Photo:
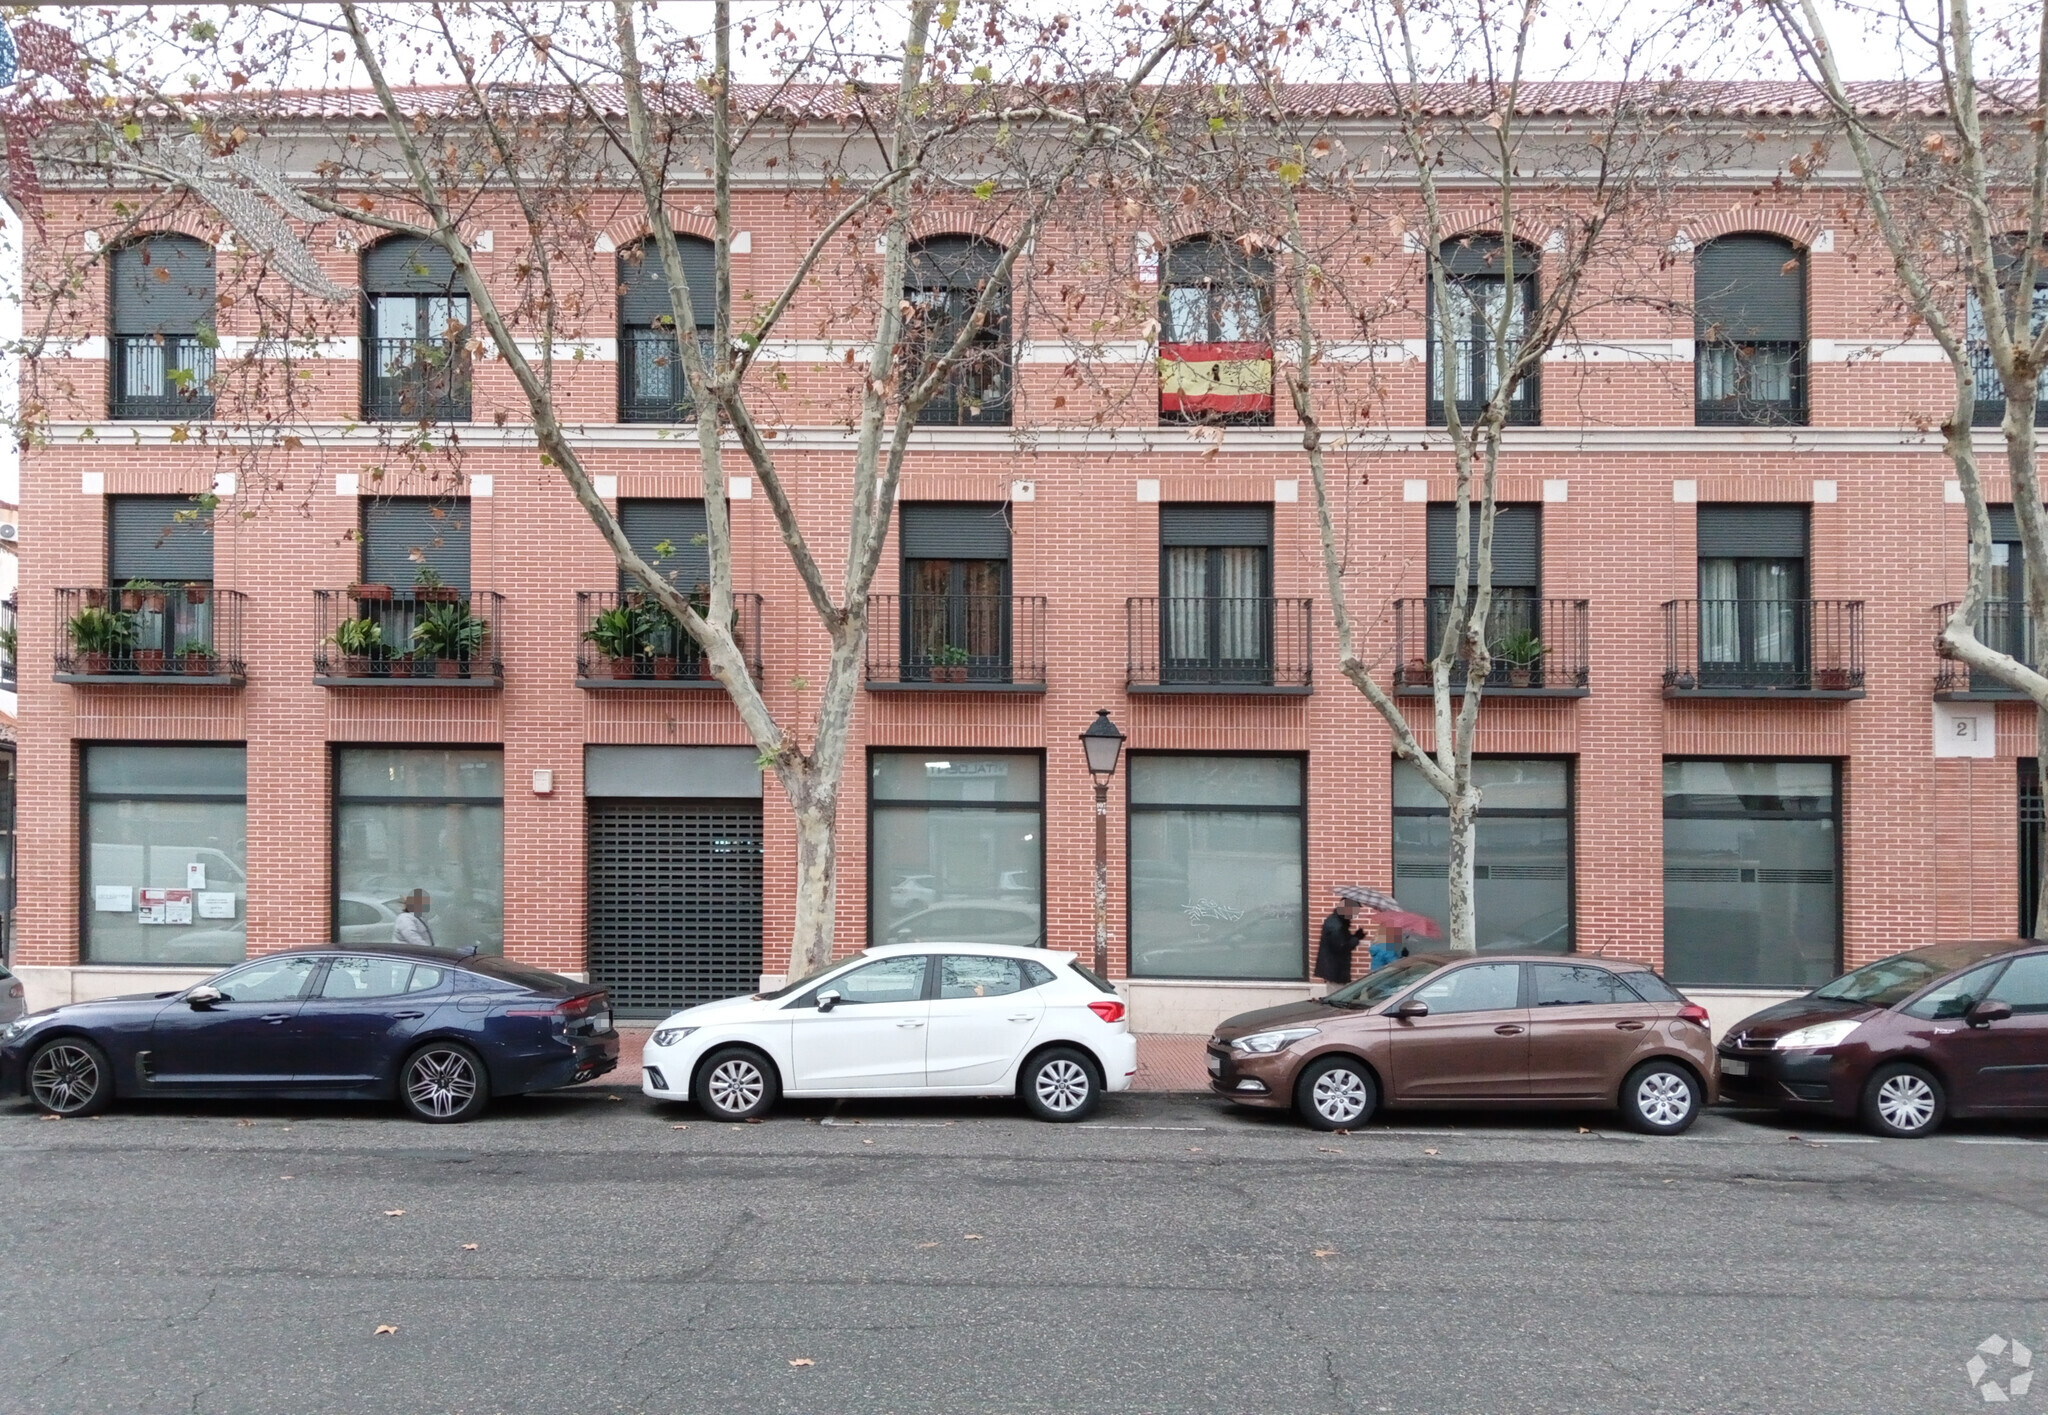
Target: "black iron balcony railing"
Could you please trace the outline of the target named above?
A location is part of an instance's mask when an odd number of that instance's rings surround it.
[[[1973,341],[1969,346],[1975,389],[1973,426],[1994,427],[2003,424],[2006,408],[2005,391],[1987,342]],[[2035,426],[2048,425],[2048,374],[2042,374],[2037,383]]]
[[[1284,598],[1166,597],[1153,596],[1127,599],[1127,690],[1135,692],[1226,692],[1305,694],[1311,690],[1312,600]]]
[[[2037,626],[2025,606],[2007,601],[1995,601],[1980,606],[1974,628],[1979,641],[1994,651],[2010,655],[2024,665],[2039,672],[2043,667],[2042,640]],[[1993,676],[1943,654],[1939,639],[1957,605],[1956,601],[1934,607],[1932,628],[1936,655],[1935,694],[1946,697],[1960,695],[2022,698],[2026,694]]]
[[[15,691],[18,684],[18,610],[16,598],[10,596],[0,603],[0,690]]]
[[[1012,382],[1010,352],[1007,347],[971,347],[928,403],[919,412],[915,422],[920,426],[1009,426],[1012,420],[1011,390]]]
[[[331,687],[402,686],[493,688],[503,686],[502,594],[440,587],[397,591],[380,585],[358,585],[344,591],[315,590],[318,639],[314,659],[315,681]]]
[[[1041,596],[960,595],[870,596],[865,676],[870,689],[945,687],[991,691],[1043,691],[1046,679],[1045,627],[1046,599]]]
[[[1492,665],[1484,684],[1487,693],[1578,696],[1589,692],[1589,602],[1582,599],[1540,599],[1500,595],[1497,590],[1488,615]],[[1431,668],[1440,651],[1445,621],[1451,612],[1451,596],[1444,594],[1395,602],[1395,689],[1409,695],[1433,691]],[[1452,663],[1449,678],[1452,692],[1462,692],[1469,676],[1466,663]]]
[[[1804,341],[1750,341],[1700,340],[1695,345],[1696,425],[1794,426],[1807,424],[1807,355]]]
[[[1493,340],[1467,340],[1451,341],[1453,395],[1460,422],[1468,426],[1477,421],[1499,383]],[[1507,425],[1538,425],[1540,421],[1540,380],[1533,372],[1516,387],[1510,397],[1506,417]],[[1447,426],[1446,406],[1443,397],[1443,375],[1437,362],[1446,346],[1433,340],[1428,349],[1426,423],[1431,426]]]
[[[577,593],[577,683],[584,688],[721,688],[700,648],[678,621],[645,592],[601,591]],[[735,593],[733,632],[754,680],[761,679],[761,595],[751,593]]]
[[[240,685],[245,675],[241,641],[245,596],[204,583],[159,585],[136,582],[129,586],[61,588],[55,592],[55,680],[61,682],[171,682],[192,685]]]
[[[437,341],[406,339],[365,339],[362,365],[364,417],[376,421],[467,421],[471,416],[471,349],[466,341]]]
[[[671,329],[641,326],[621,329],[619,341],[619,421],[626,423],[674,423],[694,421],[695,413],[676,333]],[[708,364],[713,356],[711,330],[699,330],[697,340],[700,356]]]
[[[1663,683],[1666,696],[1768,696],[1781,693],[1821,697],[1862,697],[1864,688],[1863,604],[1859,601],[1728,599],[1666,601],[1667,662]]]
[[[110,350],[110,414],[116,419],[207,419],[213,416],[214,351],[194,335],[112,335]]]

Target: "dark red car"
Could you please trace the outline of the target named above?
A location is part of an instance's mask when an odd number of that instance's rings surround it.
[[[1916,1137],[1931,1134],[1947,1116],[2048,1116],[2048,944],[2006,940],[1930,946],[1895,955],[1845,975],[1807,995],[1763,1010],[1732,1029],[1718,1045],[1721,1094],[1727,1100],[1857,1118],[1880,1136]]]

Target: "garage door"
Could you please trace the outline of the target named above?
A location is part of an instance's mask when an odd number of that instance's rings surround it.
[[[699,802],[644,800],[589,801],[588,940],[591,979],[610,988],[615,1008],[660,1012],[755,991],[760,985],[762,918],[761,810],[758,801],[726,800]]]

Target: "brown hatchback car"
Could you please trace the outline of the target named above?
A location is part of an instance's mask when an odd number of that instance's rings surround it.
[[[1915,1137],[1930,1134],[1949,1116],[2048,1116],[2048,946],[2005,940],[1930,946],[1888,957],[1843,976],[1804,996],[1760,1011],[1733,1028],[1719,1046],[1724,1097],[1731,1101],[1857,1117],[1880,1136]]]
[[[1362,1126],[1378,1108],[1518,1107],[1619,1109],[1634,1128],[1653,1134],[1682,1133],[1715,1098],[1718,1068],[1705,1012],[1643,966],[1604,958],[1492,955],[1421,955],[1401,960],[1320,998],[1240,1015],[1222,1023],[1206,1049],[1212,1089],[1244,1105],[1293,1108],[1313,1127],[1333,1129]]]

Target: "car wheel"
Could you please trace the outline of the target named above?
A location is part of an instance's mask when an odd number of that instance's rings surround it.
[[[1676,1135],[1690,1128],[1700,1113],[1702,1098],[1700,1082],[1687,1067],[1674,1062],[1653,1059],[1633,1069],[1623,1083],[1619,1106],[1629,1127],[1644,1134]]]
[[[475,1052],[455,1042],[429,1043],[411,1055],[402,1068],[399,1091],[402,1103],[414,1118],[430,1123],[455,1123],[475,1119],[489,1103],[489,1082],[484,1066]]]
[[[780,1092],[774,1069],[760,1053],[744,1047],[730,1047],[714,1052],[699,1066],[691,1092],[700,1108],[713,1119],[738,1122],[761,1116],[773,1106]]]
[[[60,1037],[47,1042],[35,1051],[29,1065],[29,1090],[33,1101],[47,1113],[62,1117],[85,1117],[105,1111],[113,1099],[113,1073],[104,1051],[81,1037]]]
[[[1896,1063],[1879,1068],[1871,1077],[1865,1089],[1862,1108],[1865,1125],[1874,1132],[1886,1137],[1915,1138],[1933,1133],[1945,1118],[1945,1097],[1938,1079],[1921,1067],[1908,1063]]]
[[[1377,1083],[1363,1063],[1349,1057],[1335,1056],[1313,1063],[1303,1071],[1295,1086],[1295,1108],[1302,1118],[1313,1127],[1324,1130],[1350,1129],[1367,1123],[1378,1106]]]
[[[1019,1091],[1028,1110],[1039,1119],[1052,1122],[1072,1122],[1082,1120],[1094,1111],[1099,1103],[1102,1087],[1092,1061],[1078,1050],[1063,1047],[1050,1049],[1034,1057],[1025,1067],[1020,1077]]]

